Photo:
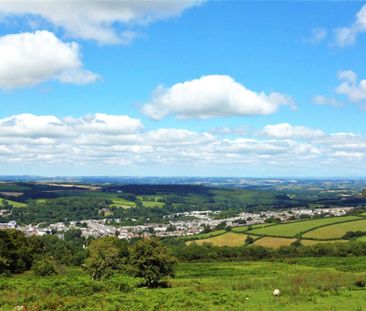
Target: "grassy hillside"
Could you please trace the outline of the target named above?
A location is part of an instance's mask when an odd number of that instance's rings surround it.
[[[239,233],[229,232],[220,235],[204,239],[197,240],[195,241],[190,241],[186,243],[189,244],[193,242],[194,242],[200,245],[204,243],[211,243],[216,246],[240,246],[244,245],[245,240],[247,236],[248,235],[241,234]]]
[[[366,219],[355,216],[345,216],[341,217],[334,217],[297,221],[289,223],[273,225],[263,224],[254,225],[251,230],[246,226],[233,228],[231,233],[226,233],[222,230],[185,238],[192,241],[187,243],[195,242],[200,245],[204,243],[211,243],[215,246],[243,246],[245,240],[248,235],[252,236],[256,240],[254,244],[266,247],[275,248],[289,245],[300,238],[302,245],[312,245],[324,242],[347,242],[347,240],[341,240],[345,233],[349,231],[362,231],[366,232]],[[365,236],[358,239],[365,242]]]
[[[144,310],[148,311],[159,310],[185,310],[216,311],[230,310],[297,311],[324,310],[357,311],[365,310],[366,290],[358,286],[366,277],[366,258],[306,258],[284,262],[228,262],[180,264],[175,279],[168,280],[172,288],[149,289],[138,287],[139,281],[122,275],[116,275],[109,279],[101,281],[93,281],[79,269],[68,269],[63,275],[39,278],[29,273],[10,278],[0,277],[0,310],[13,310],[18,306],[23,306],[28,310]],[[276,287],[282,292],[278,298],[271,294]]]
[[[28,206],[25,203],[19,202],[12,200],[6,199],[2,199],[0,196],[0,208],[4,206],[4,204],[3,200],[9,201],[8,202],[9,204],[14,207],[18,208],[22,208]]]
[[[343,217],[334,217],[317,219],[300,221],[272,226],[270,226],[263,228],[255,229],[250,232],[254,234],[274,236],[289,237],[294,237],[298,234],[313,229],[313,228],[329,224],[338,223],[351,220],[356,220],[361,218],[354,216],[347,216]]]
[[[263,237],[257,240],[256,240],[254,244],[260,246],[273,248],[277,248],[283,246],[288,246],[296,240],[294,239],[287,238],[273,237]]]
[[[364,220],[361,220],[334,225],[328,226],[323,227],[309,232],[305,234],[304,233],[304,237],[320,239],[342,238],[346,232],[351,231],[366,231],[366,219],[362,219]]]

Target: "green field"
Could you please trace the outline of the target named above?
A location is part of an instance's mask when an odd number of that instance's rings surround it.
[[[325,239],[342,238],[346,232],[351,231],[366,231],[366,219],[362,220],[361,220],[334,225],[322,227],[309,232],[305,234],[304,233],[304,237],[320,239]]]
[[[231,246],[235,247],[237,246],[241,246],[245,244],[245,240],[247,236],[248,235],[241,234],[239,233],[229,232],[217,236],[204,239],[201,239],[192,241],[188,241],[187,244],[196,243],[200,245],[204,243],[210,243],[216,246]]]
[[[240,233],[249,231],[248,230],[249,226],[242,226],[240,227],[233,227],[232,230],[234,232],[238,232]],[[255,225],[251,225],[251,227],[252,229],[261,228],[271,225],[272,224],[253,224]]]
[[[213,237],[224,234],[227,231],[223,230],[217,230],[210,232],[206,233],[202,233],[191,236],[184,236],[177,239],[192,240],[206,239],[212,237]]]
[[[324,241],[314,240],[310,240],[302,239],[301,242],[302,245],[307,246],[323,243],[333,243],[338,242],[336,243],[341,242],[350,242],[347,240],[330,240]]]
[[[104,281],[93,281],[78,268],[68,269],[63,275],[48,277],[34,277],[31,272],[9,278],[0,277],[0,310],[7,311],[24,306],[23,310],[106,310],[151,311],[155,310],[226,311],[317,311],[325,310],[334,311],[365,311],[366,291],[363,287],[357,287],[356,282],[366,280],[366,257],[354,257],[352,258],[308,258],[294,259],[289,262],[228,262],[179,264],[175,279],[170,279],[171,288],[149,289],[138,287],[139,280],[118,274]],[[271,294],[276,287],[282,292],[278,298]]]
[[[14,207],[20,208],[28,206],[25,203],[17,202],[13,200],[5,199],[7,201],[10,202],[8,203]],[[5,200],[2,198],[0,198],[0,208],[4,206],[3,204],[3,200]]]
[[[164,207],[164,203],[163,202],[151,201],[142,201],[143,206],[146,207]]]
[[[288,246],[295,241],[295,239],[276,237],[264,237],[257,240],[256,240],[254,244],[260,246],[272,248],[278,248],[282,246]]]
[[[246,236],[251,235],[257,241],[253,244],[271,248],[278,248],[282,246],[288,246],[296,240],[295,237],[301,238],[302,245],[312,245],[324,242],[330,243],[333,242],[346,242],[349,240],[342,240],[343,235],[348,231],[366,231],[366,220],[356,216],[344,216],[342,217],[333,217],[318,219],[306,220],[276,225],[266,224],[259,224],[251,226],[253,230],[248,230],[248,226],[236,227],[232,228],[232,232],[227,233],[223,230],[219,230],[203,234],[200,234],[182,238],[188,241],[194,241],[200,245],[204,243],[210,243],[216,246],[243,246]],[[358,239],[366,242],[366,236]],[[325,238],[328,241],[320,241]],[[310,239],[319,239],[319,241]],[[186,242],[187,245],[192,242]]]
[[[121,207],[135,207],[135,203],[119,197],[113,197],[109,198],[111,199],[113,203],[112,206]]]
[[[298,234],[300,234],[305,231],[311,230],[313,228],[321,226],[328,224],[338,223],[351,220],[356,220],[361,218],[354,216],[346,216],[342,217],[334,217],[317,219],[298,221],[290,223],[280,224],[252,230],[251,233],[254,234],[270,236],[289,237],[294,237]]]

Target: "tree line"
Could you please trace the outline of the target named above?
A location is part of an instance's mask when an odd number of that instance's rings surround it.
[[[143,285],[153,288],[164,284],[161,280],[168,276],[173,277],[177,261],[157,239],[141,239],[131,243],[113,236],[85,240],[81,235],[81,231],[76,229],[65,232],[63,240],[54,235],[35,236],[27,237],[20,231],[12,230],[0,230],[0,275],[8,276],[30,270],[37,276],[47,276],[62,273],[64,266],[80,266],[93,280],[98,281],[106,278],[116,273],[123,273],[144,279]]]

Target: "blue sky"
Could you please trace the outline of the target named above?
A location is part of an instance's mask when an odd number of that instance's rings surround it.
[[[112,5],[71,1],[67,4],[25,1],[20,5],[1,3],[0,57],[0,174],[73,175],[161,175],[258,176],[364,176],[366,149],[366,72],[365,64],[366,46],[366,6],[361,2],[294,2],[194,1],[158,2],[114,1]]]

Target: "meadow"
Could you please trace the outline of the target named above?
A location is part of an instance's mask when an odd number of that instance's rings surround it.
[[[301,258],[278,262],[254,261],[248,262],[182,263],[177,266],[176,278],[167,280],[170,288],[147,289],[139,286],[141,280],[122,275],[116,275],[101,281],[93,281],[78,268],[68,268],[60,276],[36,277],[30,272],[10,277],[0,277],[0,310],[14,310],[15,307],[24,306],[24,310],[147,310],[179,310],[222,311],[226,310],[259,311],[327,310],[332,311],[365,311],[366,291],[364,284],[366,277],[366,257],[351,257],[349,258]],[[281,295],[275,298],[272,293],[275,288],[280,289]]]
[[[290,223],[281,224],[253,230],[250,232],[253,234],[285,237],[294,237],[299,234],[306,231],[322,226],[330,224],[353,220],[361,219],[355,216],[346,216],[344,217],[333,217],[309,220],[297,221]]]
[[[364,220],[361,220],[350,222],[343,223],[335,225],[327,226],[311,231],[305,234],[304,233],[304,237],[320,239],[324,239],[341,238],[346,232],[351,231],[366,231],[366,219],[362,219]]]
[[[247,235],[233,232],[229,232],[222,234],[204,239],[200,239],[195,241],[191,241],[187,242],[188,245],[193,242],[194,242],[200,245],[204,243],[211,243],[216,246],[234,246],[232,247],[240,246],[244,245]]]
[[[342,237],[349,231],[362,231],[366,232],[366,219],[362,216],[343,216],[341,217],[332,217],[297,221],[281,224],[261,224],[250,226],[235,227],[231,229],[232,233],[227,233],[223,230],[219,230],[204,234],[185,238],[190,241],[185,243],[188,245],[194,242],[201,246],[204,243],[210,243],[216,246],[239,246],[244,245],[245,239],[249,236],[253,238],[255,245],[272,248],[278,248],[282,246],[289,246],[298,239],[305,246],[321,243],[340,242],[348,242]],[[357,239],[365,242],[365,237],[361,237]]]
[[[15,200],[4,199],[0,197],[0,208],[3,207],[5,207],[4,202],[4,200],[8,201],[8,205],[9,204],[14,207],[19,208],[27,207],[26,206],[26,204],[21,202],[13,201]]]

